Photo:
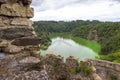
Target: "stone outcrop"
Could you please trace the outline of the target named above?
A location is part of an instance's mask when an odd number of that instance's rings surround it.
[[[75,57],[71,56],[67,58],[65,62],[64,61],[63,57],[62,57],[59,55],[57,56],[53,54],[48,54],[40,58],[40,59],[30,56],[30,53],[22,52],[21,54],[15,54],[14,56],[12,55],[7,56],[7,58],[1,60],[0,73],[0,78],[4,80],[10,79],[23,80],[119,80],[120,78],[120,73],[119,69],[120,64],[113,63],[108,61],[99,60],[95,60],[87,59],[79,62]],[[24,53],[24,55],[22,54]],[[6,67],[7,65],[7,69]]]
[[[96,73],[104,80],[120,80],[120,64],[107,61],[101,60],[89,60],[92,62],[96,69]]]
[[[98,35],[97,30],[94,30],[90,31],[87,38],[90,40],[92,40],[98,42]]]

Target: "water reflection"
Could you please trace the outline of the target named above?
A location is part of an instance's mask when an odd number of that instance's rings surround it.
[[[66,58],[66,57],[70,56],[74,56],[79,58],[79,60],[82,60],[86,58],[90,58],[93,59],[97,56],[99,56],[97,54],[90,49],[77,43],[70,39],[68,39],[58,38],[60,37],[52,39],[52,43],[48,48],[48,49],[44,51],[42,50],[41,49],[41,54],[44,55],[50,53],[54,53],[58,55],[60,55]]]

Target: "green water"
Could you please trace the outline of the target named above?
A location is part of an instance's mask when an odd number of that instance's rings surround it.
[[[74,41],[70,39],[66,39],[58,37],[57,38],[53,38],[52,40],[52,44],[49,46],[47,50],[41,50],[41,54],[43,55],[51,53],[58,55],[60,55],[64,57],[65,58],[69,56],[74,56],[78,58],[80,59],[78,60],[82,60],[87,58],[94,59],[97,55],[98,57],[97,53],[96,53],[91,49],[79,44]]]

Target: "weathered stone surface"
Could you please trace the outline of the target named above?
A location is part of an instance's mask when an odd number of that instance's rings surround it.
[[[3,4],[12,4],[10,5],[15,4],[17,4],[21,6],[28,7],[29,7],[32,2],[32,0],[0,0],[0,6]]]
[[[119,80],[120,78],[120,64],[115,63],[103,60],[91,60],[90,58],[89,62],[90,60],[96,69],[96,71],[95,71],[98,76],[99,74],[99,77],[103,80],[112,80],[111,77],[114,76],[115,80]],[[94,75],[93,75],[94,77],[96,76]],[[116,67],[117,67],[117,68],[116,69]]]
[[[32,45],[36,45],[40,44],[41,40],[41,38],[37,37],[24,37],[16,39],[12,42],[13,45],[20,46],[25,46]]]
[[[47,72],[44,71],[46,70],[41,70],[42,66],[40,60],[39,50],[40,50],[39,46],[41,39],[37,37],[37,36],[35,33],[32,25],[33,23],[29,18],[33,17],[33,8],[30,8],[29,4],[30,5],[32,0],[0,0],[0,80],[50,80],[47,76]],[[4,56],[1,55],[4,54]],[[33,70],[38,70],[36,71]]]
[[[5,3],[6,3],[6,0],[0,0],[0,6]]]
[[[34,30],[32,26],[14,26],[2,25],[4,26],[0,26],[0,30],[4,30],[11,29],[27,29],[31,31],[33,31]]]
[[[59,55],[57,56],[53,54],[47,54],[44,60],[43,59],[44,65],[43,63],[44,67],[44,68],[47,72],[50,77],[51,80],[62,80],[60,79],[66,80],[69,74],[68,73],[68,68],[67,70],[66,65],[63,60],[63,59],[64,58]]]
[[[5,75],[7,74],[1,75],[0,75],[2,78],[2,80],[52,80],[50,79],[49,79],[49,75],[47,74],[45,70],[39,71],[41,72],[37,71],[33,70],[35,71],[22,72],[14,73],[15,74],[11,74]]]
[[[70,68],[74,68],[78,67],[78,59],[72,56],[69,56],[66,60],[66,65]]]
[[[120,72],[120,64],[115,63],[103,60],[91,60],[96,67],[96,65],[99,66],[109,68],[109,69],[113,69]]]
[[[15,18],[10,17],[0,16],[0,24],[1,22],[4,26],[0,26],[1,27],[6,27],[8,24],[10,27],[10,24],[12,20],[13,19]]]
[[[33,30],[32,29],[18,28],[7,28],[9,29],[0,30],[0,38],[3,39],[13,39],[22,37],[33,36],[34,34],[33,35]]]
[[[98,74],[94,73],[93,74],[94,80],[103,80]]]
[[[12,20],[11,25],[12,25],[19,26],[17,25],[22,26],[32,26],[33,24],[34,23],[30,20],[26,18],[16,18]]]
[[[14,45],[9,45],[5,48],[4,52],[7,53],[11,53],[12,54],[21,52],[21,51],[25,49],[23,47],[19,47]]]
[[[1,7],[0,11],[0,15],[8,16],[15,17],[23,17],[32,18],[34,15],[33,8],[28,7],[24,7],[17,4],[11,4],[13,5],[7,4],[2,4]]]
[[[70,73],[69,70],[69,69],[66,65],[66,61],[64,64],[63,59],[61,56],[56,56],[52,54],[49,54],[44,57],[40,60],[37,58],[30,56],[24,56],[27,54],[22,54],[16,54],[7,58],[3,60],[0,60],[0,78],[3,79],[11,79],[11,80],[15,79],[32,80],[63,80],[94,80],[112,80],[110,76],[110,74],[112,74],[116,76],[115,80],[119,80],[120,79],[119,75],[120,76],[119,72],[116,72],[116,70],[112,70],[108,68],[99,66],[98,67],[96,63],[95,69],[96,67],[96,71],[94,71],[90,74],[88,75],[84,75],[83,72],[74,73]],[[81,62],[85,64],[79,64],[85,67],[81,68],[79,69],[82,69],[86,67],[84,66],[90,67],[95,63],[95,59],[94,62],[91,60],[85,60]],[[73,64],[74,64],[75,58],[73,58],[67,57],[71,59],[71,61],[70,65]],[[103,60],[101,63],[104,62]],[[6,60],[6,62],[3,61]],[[77,68],[79,66],[78,64]],[[74,68],[72,69],[77,69],[75,68]],[[29,55],[28,53],[27,55]],[[97,63],[97,60],[96,61]],[[100,60],[99,61],[100,63]],[[92,65],[91,64],[92,62]]]
[[[2,19],[0,16],[0,27],[4,26],[4,22],[3,24]]]
[[[0,16],[0,27],[13,26],[18,26],[16,27],[22,26],[26,26],[27,27],[31,26],[32,28],[33,22],[32,21],[26,18],[22,18],[18,17],[20,18],[16,17],[18,18],[14,17],[10,17]]]
[[[40,62],[39,58],[33,57],[25,57],[27,58],[23,58],[23,59],[18,62],[20,63],[39,63]]]

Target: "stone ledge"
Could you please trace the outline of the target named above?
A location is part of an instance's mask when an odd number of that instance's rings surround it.
[[[12,25],[19,26],[17,25],[22,26],[32,26],[33,24],[32,20],[30,20],[26,18],[14,18],[10,24]]]
[[[109,62],[111,61],[99,60],[94,60],[90,59],[91,62],[92,60],[93,65],[96,66],[104,67],[104,68],[116,70],[116,71],[120,72],[120,64],[119,63]]]
[[[0,30],[4,30],[11,29],[26,29],[33,30],[35,29],[31,26],[11,26],[3,25],[5,26],[0,26]]]
[[[33,24],[32,20],[31,20],[27,18],[14,17],[10,17],[0,16],[0,27],[3,27],[7,25],[12,26],[32,26]]]
[[[35,45],[39,45],[41,42],[41,38],[37,37],[33,37],[35,36],[31,37],[24,37],[13,40],[14,41],[10,44],[18,46],[22,46]]]
[[[0,29],[0,39],[4,39],[9,40],[18,38],[30,36],[34,36],[33,29],[23,28],[10,28],[6,29],[2,29],[4,30]]]

